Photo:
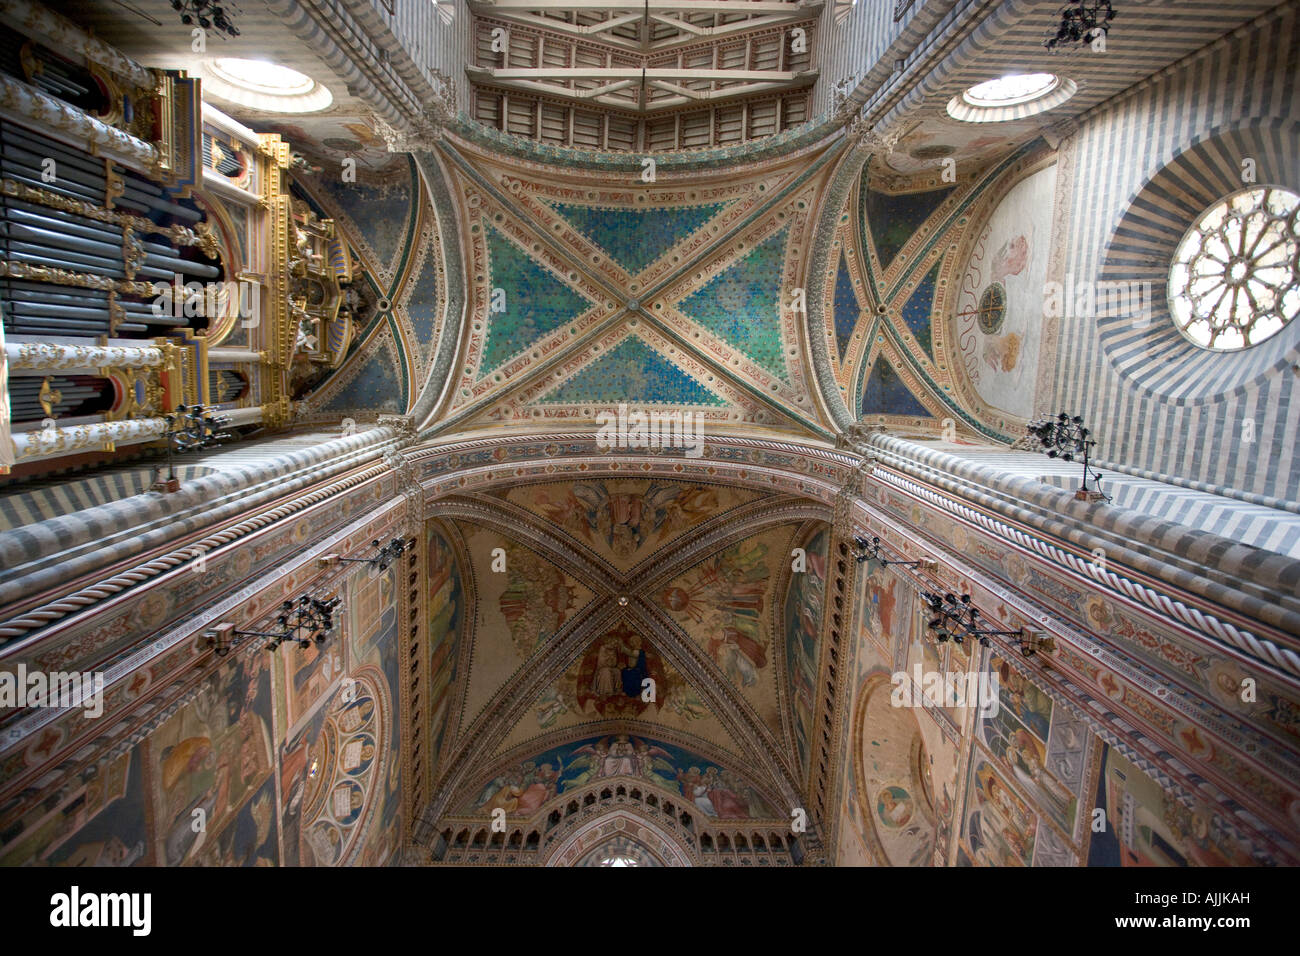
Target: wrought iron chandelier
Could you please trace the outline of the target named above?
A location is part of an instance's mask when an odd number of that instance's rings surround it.
[[[864,537],[855,535],[854,540],[856,549],[855,558],[859,564],[869,560],[875,560],[885,568],[891,565],[918,568],[931,569],[935,568],[935,561],[928,559],[921,559],[909,561],[903,561],[886,558],[882,549],[879,537],[872,537],[869,541]]]
[[[986,648],[991,645],[990,637],[1001,636],[1015,640],[1024,656],[1029,657],[1040,651],[1050,651],[1055,649],[1055,640],[1038,632],[1027,632],[1023,627],[1012,630],[984,627],[979,612],[973,605],[971,596],[967,593],[957,596],[951,593],[940,594],[929,592],[921,592],[922,599],[934,617],[925,625],[934,635],[936,642],[941,644],[951,641],[961,647],[969,639],[973,639]]]
[[[369,558],[354,558],[338,557],[337,560],[341,562],[369,564],[372,569],[384,571],[391,565],[396,558],[406,551],[406,541],[401,538],[393,538],[388,544],[381,547],[380,541],[376,538],[370,545],[379,552],[374,556]]]
[[[233,433],[219,430],[232,423],[228,416],[216,416],[209,414],[205,406],[197,404],[190,406],[182,404],[177,406],[175,413],[163,417],[166,424],[165,440],[168,477],[154,482],[153,490],[173,492],[179,489],[179,481],[174,470],[174,454],[193,451],[215,446],[234,437]]]
[[[1090,437],[1091,433],[1083,424],[1082,417],[1061,412],[1054,418],[1040,419],[1029,424],[1028,434],[1036,439],[1048,456],[1070,462],[1080,458],[1083,468],[1082,487],[1075,492],[1076,499],[1094,501],[1111,501],[1110,497],[1100,491],[1102,475],[1089,465],[1090,452],[1096,441]],[[1094,482],[1094,488],[1089,488],[1090,477]]]
[[[1055,51],[1058,46],[1077,46],[1083,43],[1090,44],[1107,35],[1115,13],[1109,0],[1072,0],[1061,9],[1057,32],[1044,41],[1044,46],[1050,51]]]
[[[1023,628],[1014,631],[982,628],[978,609],[974,607],[970,594],[962,594],[960,598],[950,593],[941,595],[930,592],[921,592],[921,597],[934,617],[927,622],[927,628],[932,631],[938,643],[945,643],[950,640],[960,646],[969,638],[975,639],[984,647],[990,646],[989,637],[997,635],[1023,637]]]
[[[212,29],[229,37],[239,36],[240,32],[234,25],[226,8],[211,0],[171,0],[171,7],[180,14],[181,22],[187,26],[197,26],[205,30]]]
[[[245,631],[227,623],[220,624],[207,633],[208,644],[214,648],[216,654],[223,657],[247,638],[267,638],[266,650],[275,652],[282,643],[297,643],[302,650],[315,645],[324,645],[332,634],[335,626],[333,615],[342,602],[338,596],[320,600],[304,593],[297,601],[287,600],[281,605],[281,612],[277,617],[278,631]]]

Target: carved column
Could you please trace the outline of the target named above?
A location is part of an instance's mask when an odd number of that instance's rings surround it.
[[[103,368],[140,368],[162,366],[165,360],[163,349],[157,346],[116,346],[55,344],[40,342],[8,343],[4,344],[4,355],[11,372],[56,370],[63,371],[83,371],[94,373]]]
[[[131,444],[152,440],[165,434],[167,429],[165,418],[160,417],[142,419],[111,421],[77,425],[64,428],[53,427],[12,434],[12,451],[14,464],[88,451],[111,450],[118,444]]]
[[[26,34],[37,37],[49,48],[69,57],[80,56],[138,87],[149,88],[153,86],[153,77],[149,70],[129,58],[113,47],[94,37],[66,18],[30,0],[0,0],[0,20]]]
[[[65,102],[41,92],[11,77],[0,74],[0,116],[23,125],[35,124],[49,136],[76,147],[93,151],[142,172],[157,173],[161,162],[160,152],[154,146],[106,123]]]
[[[258,406],[231,409],[217,409],[215,414],[228,418],[232,426],[255,424],[263,420],[263,409]]]
[[[261,362],[266,360],[266,355],[262,352],[244,349],[216,347],[208,350],[207,355],[209,362]]]

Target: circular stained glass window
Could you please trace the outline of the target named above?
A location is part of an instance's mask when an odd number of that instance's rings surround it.
[[[1281,331],[1300,311],[1300,195],[1277,187],[1255,187],[1238,193],[1214,204],[1200,216],[1176,249],[1169,275],[1168,291],[1171,314],[1179,330],[1196,345],[1209,350],[1236,351],[1261,343]]]

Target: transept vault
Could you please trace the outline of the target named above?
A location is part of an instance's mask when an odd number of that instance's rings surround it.
[[[553,4],[543,0],[246,0],[233,32],[181,22],[176,4],[0,0],[0,352],[0,865],[990,866],[1293,865],[1300,861],[1300,469],[1296,465],[1300,339],[1300,142],[1294,65],[1300,31],[1295,2],[1128,3],[1103,39],[1049,52],[1059,2],[818,3],[805,0]],[[1045,456],[1050,428],[1077,435]]]

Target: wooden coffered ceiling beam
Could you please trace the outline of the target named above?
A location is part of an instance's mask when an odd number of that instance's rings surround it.
[[[640,81],[625,81],[586,89],[565,87],[533,80],[504,80],[488,79],[474,74],[478,71],[466,68],[471,81],[505,90],[515,90],[548,96],[581,104],[599,104],[631,113],[642,111],[637,99],[629,97],[615,97],[610,94],[632,87],[639,86]]]
[[[824,6],[823,0],[797,0],[793,2],[746,2],[742,0],[719,0],[713,3],[652,2],[645,4],[590,3],[515,2],[511,0],[470,0],[470,8],[475,14],[568,36],[596,41],[632,52],[657,53],[706,40],[722,38],[753,31],[770,29],[789,24],[815,21]],[[613,30],[640,21],[651,21],[680,31],[676,35],[651,40],[652,30],[642,29],[640,41],[610,34]],[[608,13],[607,19],[588,24],[580,24],[545,15],[548,10],[571,12]],[[686,17],[713,14],[715,23],[707,25],[692,22]],[[744,19],[720,23],[716,20],[722,15],[744,15]]]
[[[636,68],[487,68],[466,66],[466,74],[471,81],[477,84],[536,93],[580,103],[596,103],[632,112],[644,112],[773,92],[802,89],[816,82],[819,71],[703,70],[675,67],[640,70]],[[650,87],[672,95],[642,102],[631,97],[612,97],[614,93],[640,85],[643,80]],[[710,89],[696,90],[678,85],[673,80],[704,80],[716,84],[728,84]],[[596,82],[601,84],[587,88],[568,86],[562,83],[579,81]]]
[[[798,88],[805,84],[775,83],[748,83],[711,90],[691,90],[660,81],[655,81],[647,85],[662,91],[676,94],[676,96],[659,98],[648,101],[648,110],[666,109],[698,102],[712,102],[764,92],[781,91]]]
[[[657,53],[705,40],[723,38],[751,31],[763,30],[794,23],[809,22],[815,19],[816,12],[791,4],[791,9],[785,13],[761,15],[742,20],[708,26],[695,25],[684,19],[662,15],[650,15],[650,21],[669,26],[689,35],[661,38],[649,44],[647,51]]]
[[[506,80],[609,81],[630,80],[670,80],[688,79],[718,82],[776,82],[788,84],[816,77],[816,71],[741,70],[737,69],[695,69],[681,66],[644,68],[630,66],[609,68],[591,67],[562,68],[556,67],[521,68],[466,67],[471,77],[482,82],[497,82]]]
[[[822,0],[717,0],[650,0],[615,2],[608,0],[470,0],[470,7],[475,12],[487,15],[504,11],[548,11],[569,12],[577,10],[596,12],[641,14],[647,12],[656,14],[672,12],[681,13],[756,14],[784,13],[793,10],[803,11],[810,15],[820,10],[823,5]]]
[[[603,44],[634,53],[644,53],[646,48],[644,44],[624,37],[603,34],[611,30],[643,19],[643,14],[639,13],[590,24],[582,25],[520,11],[502,11],[487,8],[477,11],[496,20],[511,22],[579,39],[596,40]]]

